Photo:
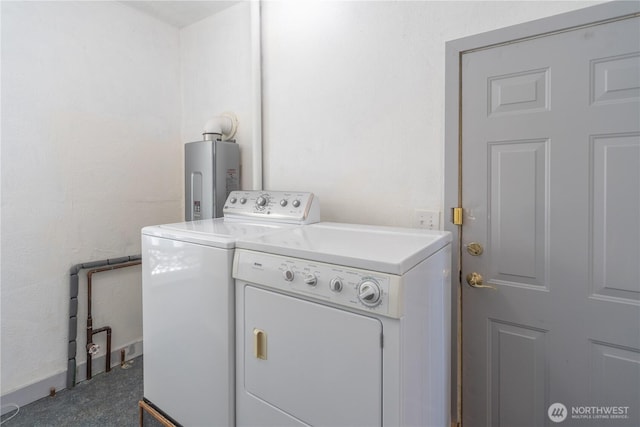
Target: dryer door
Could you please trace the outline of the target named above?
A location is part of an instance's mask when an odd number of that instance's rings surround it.
[[[380,426],[382,422],[382,353],[381,343],[382,324],[378,319],[337,309],[246,285],[244,299],[244,390],[270,409],[275,421],[283,412],[305,424],[340,426]]]

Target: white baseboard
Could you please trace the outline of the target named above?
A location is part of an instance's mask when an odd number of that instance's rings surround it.
[[[8,404],[15,404],[21,407],[27,405],[50,395],[50,391],[53,387],[57,392],[66,388],[67,370],[57,373],[49,377],[13,391],[1,396],[0,401],[2,406],[1,413],[3,415],[16,409],[12,406],[8,406]],[[124,348],[126,360],[130,360],[143,354],[143,341],[138,341],[117,349],[111,352],[111,366],[114,367],[120,365],[120,352]],[[106,362],[106,356],[103,355],[92,359],[92,376],[100,373],[105,372]],[[76,366],[76,383],[86,380],[86,361]]]

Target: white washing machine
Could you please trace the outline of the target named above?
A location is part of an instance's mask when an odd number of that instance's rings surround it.
[[[451,236],[448,232],[326,223],[320,223],[238,241],[233,266],[233,276],[236,280],[236,422],[238,426],[427,426],[450,427],[450,292]]]
[[[320,211],[318,200],[312,193],[290,192],[237,191],[230,193],[224,207],[224,218],[146,227],[142,230],[142,273],[144,360],[144,399],[173,421],[186,426],[234,426],[235,413],[234,396],[235,333],[234,328],[234,290],[231,272],[235,243],[238,238],[266,234],[287,228],[319,221]]]

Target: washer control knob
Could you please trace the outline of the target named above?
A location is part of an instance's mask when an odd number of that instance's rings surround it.
[[[343,285],[341,279],[337,278],[333,278],[330,282],[329,286],[332,291],[338,293],[342,291],[343,287]]]
[[[286,207],[288,203],[289,202],[285,199],[283,199],[280,201],[280,205],[283,207]]]
[[[244,198],[240,198],[240,202],[241,204],[245,204],[247,201],[247,199],[243,197]]]
[[[231,204],[235,204],[237,202],[237,198],[235,197],[231,197],[229,201],[230,201]]]
[[[361,282],[358,286],[358,299],[365,305],[371,307],[378,305],[381,301],[381,293],[380,286],[374,281],[370,279]]]
[[[265,196],[259,196],[256,200],[256,205],[260,207],[264,207],[267,204],[268,200]]]
[[[285,280],[290,282],[293,281],[294,277],[294,274],[292,270],[288,269],[287,269],[283,271],[283,275]]]
[[[313,274],[309,274],[305,277],[304,281],[307,285],[312,286],[316,286],[317,283],[317,279],[315,275]]]
[[[300,206],[301,202],[297,199],[295,199],[292,203],[292,205],[296,208],[298,208]]]

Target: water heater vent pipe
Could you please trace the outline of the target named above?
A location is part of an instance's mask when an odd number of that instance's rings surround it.
[[[211,118],[205,125],[203,135],[204,140],[212,140],[221,139],[226,141],[231,139],[236,133],[238,125],[238,121],[236,115],[230,112],[226,112],[218,116]]]

